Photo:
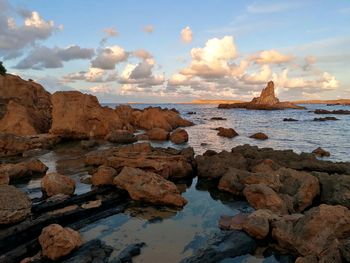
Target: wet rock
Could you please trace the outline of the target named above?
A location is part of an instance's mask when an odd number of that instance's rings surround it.
[[[264,140],[268,139],[268,136],[266,134],[259,132],[260,133],[256,133],[250,136],[250,138],[252,138],[260,140]]]
[[[247,214],[240,213],[234,216],[230,216],[224,215],[220,217],[219,221],[219,225],[220,229],[225,230],[241,230],[243,229],[243,225],[248,216]]]
[[[89,140],[82,140],[80,143],[83,148],[87,149],[92,148],[99,145],[98,141],[91,139]]]
[[[91,184],[92,182],[91,183],[92,177],[91,175],[85,175],[80,178],[80,182],[86,184]]]
[[[322,157],[328,157],[330,156],[330,152],[329,152],[325,150],[320,147],[317,148],[311,152],[317,156]]]
[[[85,159],[85,164],[97,166],[104,165],[114,168],[118,172],[125,166],[143,169],[156,173],[165,178],[181,178],[188,177],[193,175],[194,159],[194,153],[192,148],[187,148],[182,150],[154,148],[148,143],[138,143],[133,145],[96,151],[88,153]]]
[[[193,111],[191,111],[186,113],[189,115],[195,115],[197,113]]]
[[[29,197],[23,192],[19,190],[13,186],[5,185],[0,185],[0,225],[17,223],[23,220],[30,215],[31,211],[31,201]]]
[[[277,213],[281,213],[282,214],[287,212],[287,208],[286,205],[279,195],[272,189],[268,186],[263,184],[253,184],[245,187],[243,191],[243,194],[251,206],[255,208],[256,209],[267,209]]]
[[[52,260],[56,260],[71,253],[72,251],[76,249],[82,245],[82,240],[79,232],[75,231],[70,228],[64,228],[57,224],[51,224],[43,229],[39,237],[39,242],[42,248],[42,255]]]
[[[184,143],[188,141],[188,133],[183,129],[177,129],[171,133],[170,137],[170,141],[176,144],[180,144]]]
[[[312,120],[317,121],[333,121],[340,120],[335,117],[325,117],[323,118],[315,118]]]
[[[133,200],[150,202],[151,203],[169,205],[181,207],[185,205],[187,202],[180,194],[175,184],[163,178],[159,175],[151,172],[146,172],[140,169],[128,167],[124,167],[120,173],[116,176],[113,182],[117,186],[128,191],[129,195]]]
[[[26,81],[15,75],[7,74],[0,77],[0,96],[6,107],[6,111],[0,117],[0,131],[17,135],[32,135],[42,133],[47,133],[51,125],[51,103],[50,99],[51,95],[39,84],[32,81]]]
[[[270,231],[270,221],[279,219],[279,217],[271,212],[271,211],[264,209],[259,209],[250,214],[244,222],[243,225],[243,230],[249,234],[251,236],[257,239],[265,239],[268,235]]]
[[[304,216],[295,217],[287,216],[283,217],[282,219],[272,223],[272,237],[277,241],[279,246],[287,250],[295,253],[296,252],[303,256],[309,256],[313,255],[319,258],[325,257],[325,253],[333,254],[330,248],[333,248],[333,252],[338,249],[333,247],[335,241],[341,239],[349,233],[350,229],[350,210],[342,206],[333,206],[322,204],[320,206],[312,208],[306,212]],[[335,261],[323,261],[326,262],[337,262]]]
[[[146,134],[147,135],[149,140],[153,140],[164,141],[168,140],[169,136],[169,132],[161,128],[152,128],[152,129],[147,131]]]
[[[137,139],[133,132],[126,130],[114,130],[107,134],[107,135],[105,138],[105,140],[115,143],[132,143],[137,141]]]
[[[90,202],[81,205],[82,208],[85,209],[89,209],[96,208],[101,206],[102,202],[101,200],[94,200],[92,201],[88,201]]]
[[[54,93],[51,98],[52,104],[52,125],[50,131],[50,133],[58,135],[65,138],[79,139],[94,138],[99,137],[104,138],[110,131],[122,129],[126,124],[120,119],[118,115],[113,109],[106,107],[102,107],[95,96],[90,95],[75,91],[60,91]]]
[[[295,262],[296,263],[317,263],[319,262],[316,256],[310,255],[311,256],[302,257],[298,257]]]
[[[100,166],[97,170],[97,172],[92,175],[91,180],[92,185],[96,186],[105,185],[112,185],[114,177],[117,175],[117,171],[114,168],[106,166]]]
[[[84,244],[77,250],[70,255],[68,259],[62,260],[62,263],[76,263],[87,262],[96,263],[105,263],[109,262],[109,260],[110,256],[113,251],[112,247],[107,245],[100,240],[98,239],[94,239]]]
[[[320,198],[320,202],[331,205],[342,205],[350,209],[350,175],[337,175],[339,174],[330,175],[326,173],[313,173],[318,179],[320,183],[321,193]]]
[[[252,166],[251,168],[251,172],[256,173],[270,173],[275,171],[279,169],[280,167],[276,162],[270,159],[263,159],[265,160],[258,161],[258,163],[257,164]]]
[[[132,257],[136,256],[141,254],[141,248],[146,245],[145,244],[144,242],[140,242],[140,243],[131,244],[121,251],[116,260],[112,261],[115,263],[132,262]]]
[[[231,138],[235,137],[239,135],[235,130],[231,128],[226,128],[220,127],[216,129],[218,130],[218,131],[217,135],[222,137]]]
[[[292,118],[291,118],[284,118],[283,121],[288,122],[295,122],[299,120]]]
[[[350,111],[348,110],[336,110],[330,111],[321,109],[317,109],[313,112],[316,114],[333,114],[348,115],[350,114]]]
[[[340,246],[340,253],[342,257],[345,261],[346,262],[350,262],[350,238],[347,238],[345,241],[344,240]]]
[[[227,231],[220,233],[213,237],[207,246],[195,252],[194,255],[181,261],[183,263],[196,263],[202,262],[211,263],[220,262],[225,259],[237,257],[242,255],[251,254],[255,251],[256,243],[253,238],[252,238],[245,233],[241,231],[237,231]]]
[[[48,197],[58,194],[73,195],[75,190],[75,181],[67,176],[56,173],[47,173],[42,179],[41,184],[42,190]]]
[[[136,135],[137,140],[140,141],[145,140],[149,140],[149,138],[146,133],[142,133],[144,134],[140,134]]]
[[[213,117],[209,120],[228,120],[226,118],[220,117]]]

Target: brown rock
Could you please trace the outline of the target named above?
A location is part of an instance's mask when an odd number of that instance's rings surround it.
[[[326,205],[322,204],[307,211],[304,216],[292,220],[284,216],[282,219],[272,223],[272,237],[278,242],[279,246],[290,251],[298,253],[303,256],[309,256],[313,255],[320,258],[325,257],[324,252],[334,254],[334,247],[333,252],[329,250],[334,245],[334,241],[341,239],[349,233],[350,229],[350,210],[345,207],[339,205],[335,206]],[[331,261],[322,261],[326,263]]]
[[[311,256],[302,257],[298,257],[295,262],[296,263],[317,263],[319,262],[316,256],[310,255]]]
[[[62,257],[67,255],[82,245],[82,239],[79,233],[68,227],[64,228],[57,224],[51,224],[43,229],[41,234],[39,237],[39,242],[42,248],[42,255],[52,260],[57,260]]]
[[[84,209],[89,209],[96,208],[101,206],[102,202],[101,200],[92,200],[94,201],[89,201],[89,202],[82,205],[80,206]]]
[[[330,153],[329,152],[325,150],[320,147],[317,148],[311,152],[317,156],[324,157],[329,157],[330,155]]]
[[[50,173],[45,175],[42,179],[41,183],[42,191],[48,196],[52,196],[58,194],[60,194],[73,195],[75,190],[75,181],[67,176],[56,173]]]
[[[98,137],[104,137],[112,131],[122,129],[125,125],[118,115],[113,109],[106,107],[102,107],[95,96],[89,95],[76,91],[60,91],[52,94],[52,104],[53,108],[52,113],[52,126],[49,132],[67,138],[83,139]]]
[[[170,141],[171,141],[176,144],[180,144],[184,143],[188,141],[188,133],[183,129],[177,129],[171,133],[170,137]]]
[[[265,159],[263,160],[258,162],[258,164],[254,165],[251,169],[252,172],[255,173],[260,173],[258,172],[265,173],[270,173],[279,169],[280,167],[276,162],[270,159]]]
[[[268,139],[268,136],[266,134],[259,132],[260,133],[256,133],[250,136],[250,138],[252,138],[260,140],[264,140]]]
[[[243,193],[243,194],[251,206],[252,206],[256,209],[267,209],[277,213],[282,213],[282,214],[287,212],[287,209],[285,204],[278,194],[276,192],[266,185],[262,184],[252,184],[254,185],[249,185],[244,188]]]
[[[13,186],[5,185],[0,185],[0,225],[5,224],[10,224],[17,223],[23,220],[30,215],[31,211],[31,201],[29,197],[23,192],[19,190]]]
[[[92,175],[91,181],[92,185],[98,186],[101,185],[111,185],[113,184],[113,180],[114,178],[117,174],[116,170],[114,168],[105,166],[100,166],[97,170],[97,172]]]
[[[161,128],[152,128],[146,132],[146,136],[147,135],[149,140],[154,140],[163,141],[168,140],[169,136],[169,132]]]
[[[51,125],[51,103],[50,99],[51,95],[40,85],[32,81],[25,81],[18,76],[7,74],[0,77],[0,98],[5,102],[6,108],[5,112],[2,115],[0,111],[0,132],[5,132],[20,135],[30,135],[49,132],[48,131]]]
[[[107,134],[106,138],[104,139],[114,143],[132,143],[137,141],[137,139],[134,134],[130,131],[126,130],[114,130]]]
[[[263,239],[267,237],[269,233],[270,229],[270,221],[278,219],[279,217],[275,215],[268,210],[263,209],[259,209],[250,214],[244,222],[243,226],[243,230],[249,234],[251,236],[257,239]]]
[[[176,206],[180,207],[184,206],[187,202],[180,194],[175,184],[163,178],[159,175],[151,172],[146,172],[140,169],[128,167],[124,167],[120,174],[116,176],[114,180],[114,184],[123,189],[125,189],[133,200],[150,202],[150,203]]]
[[[219,221],[219,225],[220,229],[227,230],[241,230],[243,229],[243,225],[248,215],[246,214],[240,213],[234,216],[230,216],[224,215],[220,217]]]
[[[231,138],[235,137],[239,135],[235,130],[231,128],[226,128],[221,127],[217,128],[218,132],[217,135],[220,136],[224,137]]]
[[[43,164],[40,160],[35,159],[14,164],[4,164],[0,165],[0,177],[1,179],[2,177],[5,182],[7,181],[19,179],[23,177],[31,176],[35,174],[45,174],[48,168],[47,166]]]

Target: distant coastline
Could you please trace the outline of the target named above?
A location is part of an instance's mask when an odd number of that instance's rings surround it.
[[[334,100],[303,100],[291,101],[292,103],[299,104],[333,104],[350,105],[350,99],[338,99]],[[221,104],[226,103],[224,104],[235,103],[239,103],[246,102],[248,101],[236,100],[193,100],[190,102],[181,102],[176,104]]]

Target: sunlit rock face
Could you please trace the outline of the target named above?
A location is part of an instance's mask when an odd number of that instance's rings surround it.
[[[273,81],[269,81],[267,84],[267,85],[262,91],[260,95],[260,97],[254,98],[251,102],[251,103],[262,104],[266,104],[271,105],[279,103],[279,99],[276,97],[275,96],[274,87],[274,83]]]

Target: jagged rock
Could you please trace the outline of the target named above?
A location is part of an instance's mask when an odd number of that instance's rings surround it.
[[[130,131],[126,130],[114,130],[107,134],[108,135],[104,138],[107,140],[114,143],[132,143],[137,141],[137,139],[135,135]]]
[[[171,133],[170,137],[170,141],[171,141],[176,144],[180,144],[184,143],[188,141],[188,133],[183,129],[177,129]]]
[[[238,103],[228,104],[219,104],[218,108],[226,109],[237,108],[242,108],[260,110],[277,110],[289,108],[296,109],[305,109],[305,108],[294,104],[290,102],[280,102],[275,96],[274,89],[274,85],[273,81],[269,81],[267,84],[266,88],[263,89],[259,97],[253,98],[251,102]]]
[[[0,97],[5,105],[6,109],[0,117],[0,132],[5,132],[17,135],[31,135],[48,132],[51,125],[51,108],[50,93],[46,91],[41,85],[36,83],[33,81],[26,81],[17,76],[9,74],[4,75],[0,75]]]
[[[153,140],[164,141],[168,140],[169,136],[169,132],[165,130],[162,128],[152,128],[146,132],[146,134],[149,140]]]
[[[117,175],[117,171],[114,168],[106,166],[100,166],[94,174],[92,175],[91,180],[92,185],[98,186],[101,185],[112,185],[114,177]]]
[[[217,135],[223,137],[231,138],[235,137],[239,135],[235,130],[231,128],[227,128],[219,127],[218,129],[217,127],[218,132]]]
[[[31,211],[31,201],[29,197],[24,193],[13,186],[5,185],[0,185],[0,225],[5,224],[10,224],[17,223],[23,220],[30,215]]]
[[[67,176],[56,173],[48,173],[42,178],[41,183],[42,191],[49,197],[57,194],[61,194],[70,195],[74,194],[75,188],[75,181]]]
[[[317,156],[324,157],[328,157],[330,156],[330,152],[329,152],[325,150],[320,147],[317,148],[311,152]]]
[[[45,174],[48,169],[49,168],[45,165],[39,160],[31,160],[27,161],[21,162],[14,164],[0,164],[0,185],[2,180],[10,182],[12,180],[20,179],[20,178],[34,175],[35,174]]]
[[[259,132],[260,133],[256,133],[250,136],[250,138],[252,138],[260,140],[264,140],[268,139],[268,136],[266,134]]]
[[[263,239],[267,237],[270,231],[270,221],[274,220],[279,219],[279,217],[271,212],[271,211],[264,209],[259,209],[250,214],[246,219],[243,224],[243,230],[249,234],[251,236],[257,239]]]
[[[82,245],[82,240],[80,234],[72,229],[67,227],[65,228],[57,224],[51,224],[43,229],[39,237],[39,242],[42,248],[42,255],[52,260],[57,260],[62,257],[67,255]]]
[[[176,206],[180,207],[184,206],[187,202],[180,194],[175,184],[165,179],[159,175],[151,172],[146,172],[140,169],[128,167],[124,167],[120,173],[114,178],[114,184],[123,189],[125,189],[133,200],[150,202],[150,203]]]

